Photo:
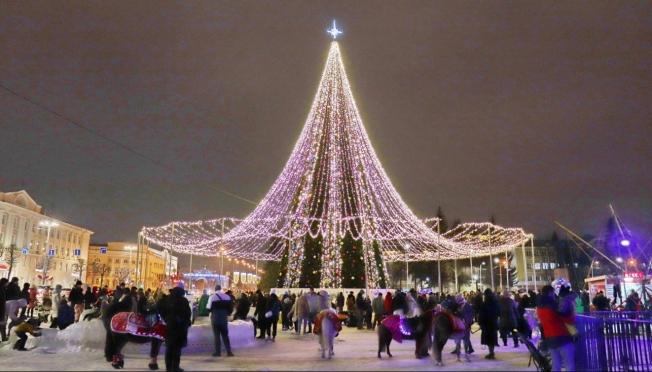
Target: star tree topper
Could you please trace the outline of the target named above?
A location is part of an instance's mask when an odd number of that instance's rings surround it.
[[[342,32],[336,28],[336,24],[334,19],[333,26],[334,27],[326,32],[330,34],[334,37],[335,40],[337,36],[338,35],[342,33]]]

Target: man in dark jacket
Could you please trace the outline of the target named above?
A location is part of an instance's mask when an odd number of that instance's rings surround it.
[[[17,300],[21,298],[21,292],[20,288],[18,284],[19,282],[19,278],[17,277],[13,277],[6,287],[6,301],[8,301]]]
[[[233,311],[233,303],[230,297],[222,292],[221,284],[215,287],[215,293],[209,297],[206,307],[206,309],[210,311],[212,329],[214,335],[215,351],[212,356],[217,357],[221,357],[221,344],[220,335],[224,343],[229,358],[235,355],[232,353],[228,331],[228,317]]]
[[[518,336],[514,331],[517,326],[517,304],[511,297],[511,293],[507,290],[505,290],[502,297],[498,300],[501,310],[500,320],[499,322],[500,336],[503,341],[504,346],[507,346],[507,338],[511,336],[514,342],[514,348],[519,347]]]
[[[479,316],[483,301],[483,296],[482,292],[479,291],[475,296],[473,299],[473,305],[475,313],[476,322],[479,322]]]
[[[345,299],[343,293],[344,292],[339,292],[338,296],[337,294],[336,303],[338,308],[338,312],[340,313],[343,312],[344,305],[345,303]]]
[[[498,319],[501,313],[501,308],[495,296],[490,288],[486,288],[484,294],[484,300],[480,309],[479,324],[482,330],[481,337],[481,344],[488,346],[489,354],[484,358],[489,359],[495,359],[494,348],[497,345]]]
[[[277,333],[277,328],[280,311],[280,301],[273,289],[267,301],[265,314],[266,320],[266,325],[267,341],[275,342],[275,337]],[[267,317],[270,312],[271,316]]]
[[[77,322],[81,313],[84,309],[84,296],[82,287],[82,282],[78,280],[75,285],[71,290],[68,297],[68,300],[73,308],[74,309],[75,317],[74,321]]]
[[[358,331],[363,329],[364,316],[364,312],[366,309],[366,304],[364,298],[364,290],[361,289],[358,294],[356,298],[356,304],[357,318],[358,316],[357,323],[357,327]]]
[[[189,302],[185,297],[185,292],[183,283],[179,282],[176,287],[170,289],[170,293],[162,307],[159,311],[167,326],[165,340],[166,351],[165,355],[166,371],[184,371],[180,367],[181,349],[187,346],[188,329],[191,325],[191,311]]]
[[[256,298],[257,298],[255,311],[254,313],[254,317],[258,316],[257,317],[258,321],[258,326],[261,332],[260,336],[255,337],[259,339],[264,339],[266,330],[267,329],[266,324],[266,320],[265,315],[266,311],[267,301],[260,290],[259,288],[256,292]]]
[[[608,298],[605,296],[603,291],[599,291],[595,298],[594,297],[593,302],[592,302],[594,306],[596,311],[610,311],[610,304]]]

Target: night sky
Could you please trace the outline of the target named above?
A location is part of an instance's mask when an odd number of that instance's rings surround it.
[[[523,228],[539,237],[549,237],[559,221],[577,233],[600,235],[610,214],[610,202],[642,245],[652,236],[652,91],[652,4],[646,1],[536,2],[485,1],[410,2],[264,2],[166,1],[107,2],[103,1],[24,2],[0,1],[0,98],[0,191],[25,190],[55,217],[94,231],[92,242],[135,240],[140,227],[223,217],[247,217],[255,205],[217,191],[216,187],[257,202],[261,200],[282,170],[303,127],[316,92],[332,38],[326,32],[335,18],[342,34],[338,39],[356,102],[376,152],[395,187],[418,217],[433,217],[440,205],[448,218],[469,222],[488,221],[492,213],[500,226]],[[9,89],[115,142],[108,141],[6,90]]]

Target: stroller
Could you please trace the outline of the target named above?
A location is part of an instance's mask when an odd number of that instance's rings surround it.
[[[533,364],[538,372],[548,372],[552,371],[552,367],[551,362],[550,355],[546,347],[544,347],[545,343],[541,343],[542,339],[539,340],[539,347],[536,346],[520,332],[518,332],[518,336],[521,343],[525,345],[530,353],[530,359],[528,363],[528,367]]]

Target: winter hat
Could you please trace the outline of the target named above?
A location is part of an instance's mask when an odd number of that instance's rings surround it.
[[[568,295],[570,292],[570,286],[564,286],[562,285],[559,290],[559,296],[562,297]]]
[[[490,288],[486,288],[484,292],[484,295],[492,295],[493,293],[491,289]]]
[[[459,304],[464,304],[462,303],[466,302],[466,301],[462,293],[458,293],[455,297],[455,302]]]
[[[78,285],[82,285],[82,282],[79,280],[78,279],[75,285],[77,286]]]
[[[177,288],[185,289],[184,283],[183,282],[179,282],[174,286]]]

